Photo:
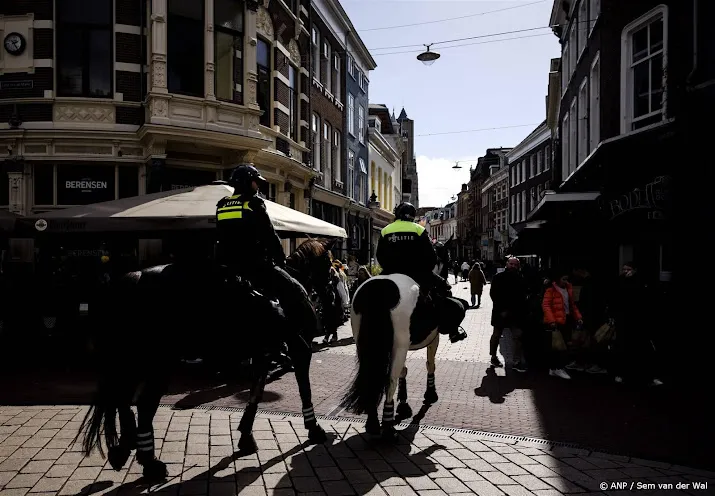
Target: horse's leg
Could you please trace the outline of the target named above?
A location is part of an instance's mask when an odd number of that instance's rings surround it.
[[[432,404],[438,402],[438,396],[436,390],[435,380],[436,358],[436,353],[438,348],[440,336],[438,333],[434,340],[427,346],[427,388],[424,397],[425,404]]]
[[[409,346],[409,337],[406,339],[400,339],[397,334],[400,331],[396,328],[394,344],[393,345],[393,358],[389,383],[385,392],[385,401],[383,409],[382,430],[383,438],[391,441],[396,440],[397,434],[395,428],[395,423],[394,399],[400,377],[405,369],[406,356]],[[409,336],[409,329],[406,329],[407,336]]]
[[[295,375],[302,404],[302,411],[304,419],[304,425],[308,432],[309,441],[318,444],[324,443],[327,439],[326,433],[323,429],[317,422],[312,402],[312,394],[309,373],[312,355],[312,350],[309,344],[296,332],[290,332],[287,341],[289,353],[294,366]]]
[[[367,434],[377,436],[381,434],[381,429],[377,405],[376,405],[367,412],[367,420],[365,428]]]
[[[162,396],[166,391],[168,379],[165,374],[157,374],[146,381],[137,401],[137,418],[138,422],[136,443],[137,451],[137,462],[143,466],[143,474],[146,479],[159,480],[166,478],[168,474],[166,465],[156,458],[154,437],[153,420],[157,411]]]
[[[268,370],[267,360],[264,354],[259,351],[252,360],[251,366],[253,373],[251,391],[249,401],[241,418],[238,429],[241,434],[238,444],[238,448],[241,454],[248,454],[255,453],[258,449],[257,444],[253,436],[252,431],[259,404],[262,399],[266,383]]]
[[[406,378],[408,369],[404,366],[400,375],[397,395],[398,405],[396,411],[397,415],[401,420],[406,419],[412,417],[412,412],[411,408],[407,402],[407,389]]]

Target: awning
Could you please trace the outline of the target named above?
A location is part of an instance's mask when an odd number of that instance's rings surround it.
[[[583,205],[595,205],[595,201],[600,196],[600,192],[587,192],[563,193],[547,192],[540,201],[534,210],[532,210],[527,217],[527,221],[533,221],[559,218],[563,214],[564,216]]]
[[[40,232],[72,232],[159,231],[185,229],[203,229],[215,227],[215,207],[220,199],[233,193],[233,189],[225,184],[208,185],[156,193],[140,196],[37,214],[18,219],[18,230]],[[279,236],[286,238],[301,237],[306,235],[347,238],[345,229],[270,201],[265,200],[268,213]]]

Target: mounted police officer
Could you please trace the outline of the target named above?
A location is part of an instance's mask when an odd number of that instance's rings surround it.
[[[260,186],[268,183],[252,164],[240,164],[233,171],[228,182],[234,189],[234,195],[218,200],[216,211],[219,243],[217,255],[220,263],[226,265],[233,274],[246,278],[254,285],[265,290],[268,295],[278,298],[286,316],[290,322],[305,330],[313,336],[317,328],[317,318],[303,286],[285,271],[286,259],[281,242],[268,215],[264,200],[258,194]]]
[[[395,221],[384,228],[377,246],[376,257],[383,270],[382,275],[398,273],[409,276],[417,282],[424,293],[432,295],[439,315],[439,333],[449,334],[451,342],[457,342],[467,338],[466,333],[460,329],[460,324],[464,317],[464,309],[461,303],[451,297],[451,286],[441,277],[433,272],[438,261],[431,241],[425,229],[415,222],[417,211],[413,205],[405,202],[395,208]]]

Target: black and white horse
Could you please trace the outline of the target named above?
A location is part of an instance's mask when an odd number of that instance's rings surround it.
[[[389,439],[395,437],[395,413],[401,419],[412,417],[412,411],[407,401],[406,369],[405,364],[408,351],[427,348],[427,388],[423,398],[426,405],[439,401],[435,383],[436,355],[440,340],[436,311],[432,306],[424,304],[418,284],[410,277],[400,274],[373,277],[364,282],[355,293],[352,304],[351,321],[353,333],[357,347],[358,371],[352,383],[341,402],[342,407],[355,414],[368,413],[366,429],[369,434],[379,434],[381,430],[378,414],[378,407],[384,395],[385,399],[382,422],[382,435]],[[434,272],[440,274],[449,269],[449,245],[437,246],[439,263]],[[397,391],[398,406],[395,411],[394,396]],[[468,304],[463,300],[459,301],[466,310]]]
[[[203,348],[211,353],[247,354],[252,357],[253,377],[249,401],[240,423],[239,452],[250,453],[258,449],[251,430],[262,398],[268,372],[267,354],[278,351],[285,342],[292,361],[302,403],[304,422],[310,441],[321,444],[326,438],[325,432],[317,422],[312,403],[309,373],[312,351],[312,333],[288,325],[279,304],[262,295],[248,284],[228,278],[225,269],[209,264],[178,263],[153,267],[130,273],[114,281],[99,310],[98,327],[105,342],[99,342],[103,368],[96,397],[79,430],[87,457],[97,447],[102,454],[102,435],[108,450],[108,460],[114,469],[119,470],[127,463],[132,449],[137,449],[137,461],[143,466],[144,476],[150,479],[160,479],[167,476],[166,465],[155,457],[153,420],[174,368],[187,349]],[[329,251],[333,241],[310,239],[300,245],[287,261],[289,269],[303,285],[319,290],[327,285],[330,265]],[[137,419],[131,409],[132,401],[137,393]],[[115,426],[119,416],[120,434]]]

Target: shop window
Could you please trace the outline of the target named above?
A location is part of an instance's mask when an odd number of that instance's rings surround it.
[[[204,97],[204,29],[204,2],[200,0],[168,0],[167,39],[167,64],[168,86],[169,92],[200,97]]]
[[[57,23],[56,40],[58,96],[106,98],[112,98],[113,64],[114,60],[112,46],[113,22],[112,7],[114,3],[110,0],[64,0],[57,3]]]
[[[205,170],[187,169],[172,167],[166,167],[163,172],[162,185],[162,190],[165,191],[187,188],[209,184],[216,180],[216,172],[211,170]]]
[[[270,89],[271,85],[270,76],[271,72],[270,69],[271,65],[270,60],[271,54],[269,44],[264,40],[259,38],[257,41],[257,73],[258,77],[257,90],[257,102],[259,107],[263,112],[260,118],[260,124],[267,127],[271,126],[271,108],[270,101],[271,93]]]
[[[57,205],[83,205],[111,200],[115,200],[115,168],[98,165],[94,166],[80,165],[57,165]]]
[[[242,59],[243,37],[243,1],[231,0],[215,0],[214,8],[215,44],[216,92],[216,98],[242,103],[242,86],[243,82]]]
[[[50,165],[34,165],[33,176],[34,182],[33,186],[34,192],[34,205],[54,205],[54,166]]]
[[[138,169],[133,166],[118,166],[118,198],[127,198],[137,196],[139,195],[139,190]]]

